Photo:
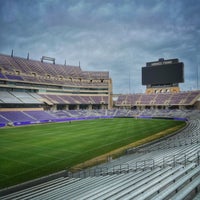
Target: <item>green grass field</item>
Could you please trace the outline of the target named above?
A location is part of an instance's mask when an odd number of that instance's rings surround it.
[[[4,128],[0,129],[0,188],[2,188],[13,185],[42,176],[68,168],[111,151],[159,132],[176,126],[184,126],[185,122],[166,120],[152,120],[125,118],[119,118],[117,119],[104,119],[80,121],[74,121],[71,123],[56,123],[30,126],[9,128]]]

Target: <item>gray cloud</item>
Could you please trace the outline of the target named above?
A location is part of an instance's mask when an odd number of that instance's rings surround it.
[[[10,0],[4,1],[0,0],[0,53],[9,54],[13,48],[16,56],[26,57],[28,51],[32,59],[39,60],[42,55],[51,56],[56,58],[56,62],[63,64],[65,59],[69,65],[77,65],[80,60],[82,70],[107,71],[108,69],[113,80],[113,89],[115,93],[141,92],[145,90],[141,83],[141,68],[147,62],[156,60],[161,57],[167,58],[178,58],[185,63],[185,83],[180,84],[182,90],[197,89],[195,68],[200,62],[199,52],[200,48],[199,42],[200,28],[199,18],[200,2],[193,0],[189,1],[185,0],[154,0],[150,1],[142,0],[126,0],[122,2],[121,0],[112,1],[106,0],[44,0]]]

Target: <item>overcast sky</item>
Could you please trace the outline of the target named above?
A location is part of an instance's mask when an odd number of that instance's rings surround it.
[[[109,71],[111,77],[113,81],[113,93],[140,93],[145,91],[145,87],[141,83],[141,67],[146,65],[146,62],[155,61],[159,58],[177,58],[184,63],[184,68],[185,82],[180,84],[181,90],[197,90],[199,81],[197,81],[197,74],[200,70],[200,0],[90,0],[0,0],[0,53],[5,54],[10,54],[13,48],[15,56],[26,57],[29,51],[30,59],[39,60],[43,56],[49,56],[55,58],[57,64],[64,64],[65,60],[70,65],[78,66],[80,60],[81,70],[96,71]]]

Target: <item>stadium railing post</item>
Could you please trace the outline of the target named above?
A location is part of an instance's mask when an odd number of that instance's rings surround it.
[[[197,154],[197,164],[200,165],[200,151],[198,151]]]
[[[187,164],[187,155],[185,153],[184,157],[185,161],[185,167]]]

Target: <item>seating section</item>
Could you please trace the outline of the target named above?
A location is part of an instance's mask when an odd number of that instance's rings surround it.
[[[44,111],[24,111],[24,113],[38,121],[44,120],[48,120],[46,121],[51,120],[56,118],[49,113]]]
[[[32,96],[31,95],[31,94],[24,92],[10,92],[12,95],[19,99],[21,99],[19,100],[26,104],[41,104],[41,102]]]
[[[40,97],[37,99],[46,99],[53,104],[87,104],[85,105],[94,104],[108,104],[108,97],[106,96],[89,96],[69,95],[61,95],[43,94],[38,94]]]
[[[32,122],[30,121],[34,122],[36,120],[33,117],[29,116],[24,112],[14,111],[11,112],[0,112],[0,118],[1,116],[0,120],[2,120],[2,119],[4,120],[0,122],[1,123],[5,122],[4,121],[5,119],[7,123],[8,122],[12,122],[14,125],[18,125],[19,122],[19,125],[23,125],[26,122]]]
[[[1,103],[10,104],[43,104],[43,102],[39,101],[38,98],[34,97],[31,93],[21,92],[14,92],[4,91],[0,91],[0,101]]]
[[[9,120],[5,117],[1,115],[0,116],[0,127],[5,127],[9,122]]]
[[[165,117],[171,117],[180,120],[195,118],[195,116],[199,114],[199,112],[198,111],[178,110],[141,110],[143,111],[137,110],[116,109],[112,109],[110,110],[74,110],[40,111],[5,111],[7,112],[0,111],[0,127],[3,127],[7,125],[25,125],[37,123],[54,122],[74,120],[83,119],[87,119],[103,117],[107,118],[110,117],[133,117],[142,118]],[[67,100],[70,101],[70,98]],[[73,101],[75,101],[74,98]]]
[[[176,105],[192,105],[200,96],[200,91],[189,91],[187,92],[173,93],[169,93],[149,94],[136,94],[120,95],[117,100],[116,102],[116,106],[133,105],[131,106],[144,105],[150,106],[153,105],[171,105],[169,106]]]
[[[109,72],[102,72],[82,71],[79,66],[75,66],[55,64],[48,63],[27,59],[17,57],[13,56],[4,55],[0,54],[0,68],[3,73],[0,74],[0,78],[6,80],[33,83],[60,85],[77,86],[87,86],[85,87],[94,86],[108,86],[108,84],[105,80],[109,80]]]
[[[168,104],[170,97],[171,99],[171,94],[165,93],[167,94],[161,94],[163,93],[155,95],[156,96],[155,99],[155,103],[158,105],[164,105]]]
[[[0,103],[11,104],[43,104],[46,100],[52,104],[87,104],[85,105],[94,104],[108,104],[108,96],[104,96],[86,95],[83,96],[79,95],[70,95],[48,94],[31,93],[23,92],[1,91],[0,92]],[[200,96],[200,92],[195,91],[193,92],[185,92],[177,94],[153,94],[149,95],[145,94],[120,95],[117,100],[115,104],[117,106],[134,106],[143,105],[147,106],[158,105],[170,106],[175,105],[192,105]]]
[[[5,91],[0,91],[0,100],[2,103],[13,104],[22,104],[23,102],[15,96],[10,93],[11,92]]]
[[[46,94],[30,93],[24,92],[0,91],[0,103],[9,104],[44,104],[45,100],[46,100],[52,104],[69,104],[67,105],[74,104],[88,104],[86,105],[93,104],[108,104],[108,97],[106,96],[83,96],[75,95],[71,96],[67,95],[62,95]]]
[[[178,133],[168,138],[144,145],[134,149],[133,151],[117,159],[111,160],[106,163],[95,166],[72,174],[73,173],[68,172],[68,177],[62,177],[54,179],[11,193],[5,194],[5,191],[0,191],[1,197],[2,200],[17,199],[75,199],[138,199],[147,199],[157,200],[170,199],[192,199],[199,192],[200,180],[200,166],[199,157],[200,148],[199,144],[200,128],[200,119],[195,119],[190,121],[187,127]]]

